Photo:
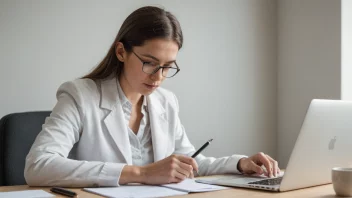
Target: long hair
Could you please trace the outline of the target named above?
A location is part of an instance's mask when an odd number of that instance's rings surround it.
[[[183,34],[179,23],[175,16],[169,12],[157,7],[147,6],[138,9],[131,13],[124,21],[118,33],[107,54],[94,70],[81,78],[88,78],[94,80],[109,78],[112,75],[119,77],[123,71],[123,62],[119,61],[116,55],[115,47],[117,42],[122,42],[126,51],[130,53],[134,46],[141,46],[148,40],[159,38],[171,40],[175,41],[178,45],[179,49],[182,47],[183,41]]]

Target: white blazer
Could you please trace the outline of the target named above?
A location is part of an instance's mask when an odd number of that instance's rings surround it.
[[[111,78],[101,81],[95,81],[88,79],[81,79],[64,83],[57,91],[57,102],[50,116],[46,119],[41,131],[38,135],[26,159],[24,175],[29,186],[66,186],[77,187],[100,186],[118,186],[118,181],[124,165],[132,165],[131,149],[128,134],[127,126],[125,122],[122,107],[119,100],[116,78]],[[196,149],[191,144],[179,119],[178,113],[179,109],[177,99],[173,93],[162,88],[159,88],[147,97],[151,128],[154,157],[154,161],[159,161],[173,154],[192,155]],[[195,158],[199,167],[199,175],[204,175],[228,173],[238,173],[237,166],[238,160],[244,156],[236,155],[216,159],[199,155]]]

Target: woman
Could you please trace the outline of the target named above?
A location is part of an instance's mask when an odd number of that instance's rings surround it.
[[[114,186],[135,182],[150,184],[161,184],[179,182],[195,175],[205,175],[229,173],[255,173],[275,176],[280,171],[276,161],[269,156],[262,153],[249,157],[241,155],[235,155],[216,159],[199,155],[194,159],[190,157],[195,151],[186,134],[178,116],[179,107],[175,95],[171,92],[159,87],[163,81],[176,75],[180,70],[176,62],[176,56],[183,43],[183,37],[179,22],[171,13],[156,7],[142,7],[129,15],[122,25],[108,53],[96,69],[81,79],[64,83],[57,91],[58,102],[43,126],[42,130],[36,139],[26,159],[25,177],[28,184],[34,186],[66,186],[77,187],[100,186]],[[267,172],[263,171],[262,165],[266,166]]]

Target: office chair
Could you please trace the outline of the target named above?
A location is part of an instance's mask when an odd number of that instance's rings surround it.
[[[40,112],[29,112],[17,113],[9,114],[3,117],[0,121],[0,186],[21,185],[25,185],[24,173],[25,159],[36,137],[42,128],[42,124],[44,124],[45,118],[49,116],[51,112],[49,111],[42,111]]]

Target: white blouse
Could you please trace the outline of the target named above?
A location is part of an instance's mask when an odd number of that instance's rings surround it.
[[[131,115],[132,109],[132,105],[125,95],[118,81],[117,83],[118,87],[118,92],[121,102],[127,129],[128,129],[128,134],[131,148],[132,156],[132,164],[137,166],[141,166],[149,164],[154,162],[154,156],[152,142],[151,134],[151,130],[148,111],[146,97],[143,96],[143,100],[142,111],[143,117],[140,123],[139,129],[136,135],[129,127],[129,122]]]

